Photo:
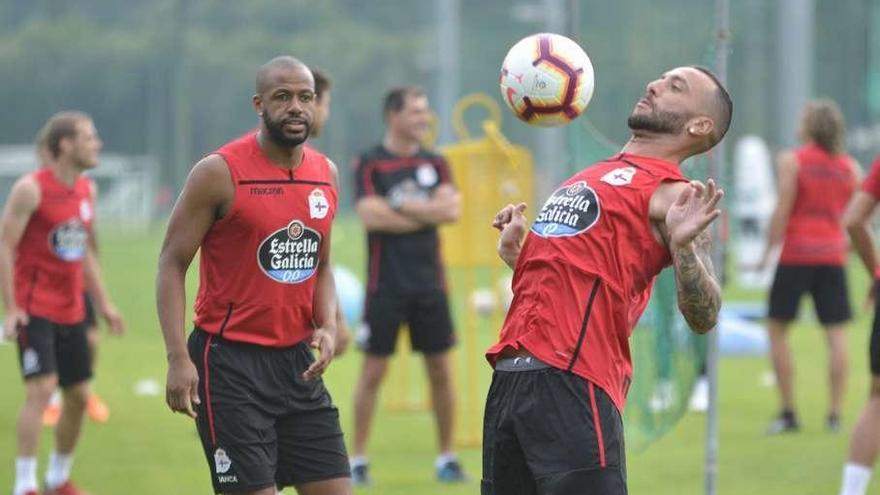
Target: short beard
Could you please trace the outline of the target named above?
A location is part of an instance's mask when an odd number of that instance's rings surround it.
[[[688,119],[687,115],[655,110],[648,114],[633,113],[627,120],[628,127],[634,131],[645,131],[660,134],[677,134],[681,133]]]
[[[272,121],[266,112],[264,112],[262,118],[267,131],[269,139],[279,146],[292,148],[302,144],[308,139],[311,129],[309,122],[304,123],[305,131],[301,137],[288,137],[283,130],[283,124],[280,122]]]

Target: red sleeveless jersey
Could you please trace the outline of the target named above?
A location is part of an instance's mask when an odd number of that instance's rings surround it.
[[[487,357],[493,365],[503,350],[523,348],[549,365],[575,373],[602,388],[619,409],[623,409],[632,374],[632,366],[628,339],[648,301],[656,275],[672,262],[668,249],[653,237],[649,213],[649,200],[661,182],[685,180],[676,164],[655,158],[620,154],[582,171],[569,179],[551,195],[536,218],[525,240],[514,271],[513,284],[514,296],[502,329],[499,342],[488,350]]]
[[[880,156],[877,156],[871,166],[869,171],[862,184],[861,190],[872,196],[876,201],[880,201]],[[876,280],[880,280],[880,266],[876,266],[874,276]]]
[[[845,154],[833,155],[814,145],[807,145],[795,150],[798,165],[796,198],[786,227],[785,238],[779,262],[783,264],[806,265],[845,265],[848,243],[841,220],[846,207],[856,187],[856,180],[850,164],[851,157]]]
[[[212,225],[201,244],[200,284],[195,303],[195,325],[209,333],[222,335],[226,339],[274,347],[292,346],[309,337],[313,330],[313,302],[322,243],[328,242],[337,206],[337,193],[333,185],[333,174],[327,158],[310,147],[305,147],[302,163],[292,171],[277,166],[266,157],[252,132],[221,147],[217,152],[226,162],[234,183],[234,198],[227,214]]]
[[[85,309],[83,301],[84,282],[82,262],[86,252],[88,239],[94,216],[94,207],[91,180],[81,175],[71,187],[58,180],[51,168],[43,168],[31,173],[40,190],[40,203],[31,216],[16,249],[15,270],[15,294],[16,304],[30,315],[38,316],[59,324],[71,325],[81,323],[85,318]]]

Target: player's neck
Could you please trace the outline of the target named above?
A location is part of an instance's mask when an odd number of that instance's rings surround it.
[[[257,133],[256,138],[259,146],[268,159],[276,165],[282,168],[291,170],[296,168],[301,164],[303,157],[303,144],[292,147],[288,147],[280,146],[266,136],[262,130]]]
[[[420,145],[418,141],[402,137],[389,132],[385,136],[383,140],[383,147],[388,151],[397,156],[413,156],[419,151]]]
[[[621,152],[635,155],[652,157],[679,164],[694,154],[691,149],[682,149],[681,143],[676,140],[670,139],[668,135],[646,134],[634,134],[622,149]]]
[[[48,166],[52,171],[57,180],[70,187],[72,187],[82,173],[81,169],[77,167],[71,162],[68,160],[60,159],[49,164]]]

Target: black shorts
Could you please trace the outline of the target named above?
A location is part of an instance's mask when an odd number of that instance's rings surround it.
[[[880,293],[880,282],[875,282],[874,286],[875,296],[875,312],[872,326],[872,330],[869,349],[870,349],[870,368],[873,376],[880,377],[880,297],[876,296]]]
[[[623,424],[620,414],[608,396],[597,386],[573,374],[554,368],[525,371],[502,371],[500,362],[494,374],[487,399],[484,422],[482,495],[562,495],[579,494],[602,495],[622,495],[627,493]]]
[[[272,486],[281,487],[350,476],[350,470],[337,410],[321,379],[306,382],[301,375],[315,359],[306,342],[287,348],[273,348],[230,341],[197,329],[190,335],[188,343],[189,353],[198,371],[200,404],[197,409],[196,423],[208,464],[215,493],[253,491]]]
[[[797,317],[801,296],[808,291],[812,296],[818,320],[824,325],[843,323],[851,319],[851,309],[849,303],[847,284],[844,267],[833,265],[786,265],[780,264],[777,268],[771,289],[768,313],[769,318],[784,321],[792,321]]]
[[[24,380],[43,375],[57,374],[59,385],[64,388],[89,380],[93,376],[85,326],[81,324],[75,325],[58,324],[38,316],[30,316],[28,325],[19,329],[18,338],[19,360]]]
[[[370,354],[381,356],[387,356],[394,353],[400,326],[404,323],[408,323],[412,349],[427,354],[443,352],[451,348],[455,343],[455,339],[447,295],[443,290],[403,295],[387,293],[377,294],[369,294],[367,299],[363,324],[356,339],[360,348]]]
[[[84,292],[83,295],[85,310],[85,315],[86,313],[84,324],[87,330],[93,329],[97,327],[97,322],[95,310],[92,300],[90,296],[87,292]]]

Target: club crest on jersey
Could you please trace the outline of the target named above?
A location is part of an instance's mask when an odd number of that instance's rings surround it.
[[[88,200],[84,199],[80,203],[79,209],[80,213],[80,217],[82,221],[86,222],[90,221],[93,217],[93,213],[92,208]]]
[[[604,182],[616,186],[620,186],[627,185],[631,183],[636,172],[636,168],[631,166],[618,168],[605,174],[600,180]]]
[[[78,218],[73,218],[55,227],[49,234],[48,240],[50,251],[54,253],[57,257],[65,261],[79,261],[84,257],[86,249],[88,234],[84,225]]]
[[[329,204],[322,190],[317,188],[309,194],[308,200],[309,204],[310,216],[313,219],[322,219],[326,217],[330,209]]]
[[[416,170],[416,180],[421,187],[433,187],[438,181],[438,175],[433,165],[429,163],[422,163]]]
[[[547,200],[532,226],[531,231],[542,237],[560,237],[573,236],[584,232],[593,226],[600,217],[600,207],[598,198],[594,190],[588,186],[584,180],[558,188]]]
[[[318,268],[321,239],[320,233],[306,226],[299,220],[294,220],[286,226],[270,234],[260,245],[257,254],[257,262],[261,270],[270,278],[280,283],[293,284],[301,283],[313,276]]]

